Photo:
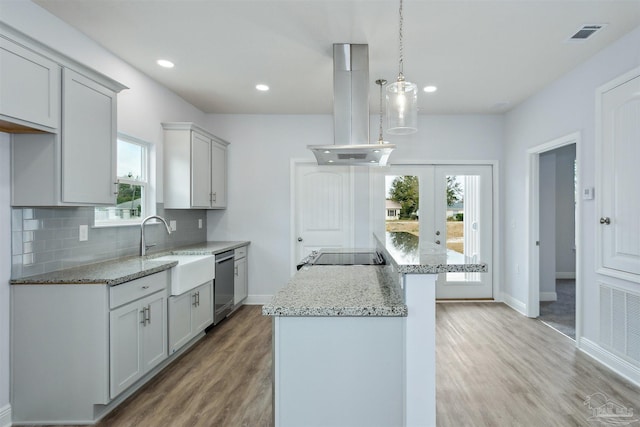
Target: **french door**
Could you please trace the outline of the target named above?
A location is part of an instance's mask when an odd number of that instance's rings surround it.
[[[455,272],[439,274],[436,289],[436,297],[440,299],[484,299],[493,298],[492,268],[493,224],[492,166],[486,165],[415,165],[409,166],[393,166],[384,170],[385,180],[385,234],[388,246],[404,248],[426,248],[427,242],[439,244],[446,253],[448,263],[455,264],[484,262],[489,265],[489,273],[475,273]],[[400,209],[400,215],[390,215],[394,209]]]

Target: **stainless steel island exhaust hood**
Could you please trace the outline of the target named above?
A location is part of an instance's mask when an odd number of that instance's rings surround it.
[[[333,44],[334,72],[334,145],[309,145],[308,147],[314,154],[319,165],[348,165],[385,166],[392,151],[396,146],[392,144],[369,143],[369,75],[368,44]]]

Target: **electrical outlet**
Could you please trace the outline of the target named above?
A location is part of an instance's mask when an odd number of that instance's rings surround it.
[[[177,221],[175,220],[170,220],[170,227],[172,231],[176,231],[177,229]]]
[[[203,225],[202,219],[198,219],[198,228],[201,229],[202,229]]]
[[[88,225],[80,225],[79,228],[79,241],[87,241],[88,239]]]

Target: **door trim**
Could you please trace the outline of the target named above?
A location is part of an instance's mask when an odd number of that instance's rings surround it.
[[[576,145],[576,189],[582,189],[581,164],[582,153],[581,133],[577,131],[531,148],[527,150],[528,162],[528,182],[526,199],[527,203],[527,226],[528,230],[527,243],[528,277],[528,300],[526,304],[526,313],[527,317],[535,318],[539,317],[540,292],[539,273],[539,251],[536,243],[539,239],[539,174],[540,154],[572,144]],[[576,274],[576,347],[582,335],[582,255],[583,250],[581,241],[582,237],[582,198],[577,196],[575,210]]]

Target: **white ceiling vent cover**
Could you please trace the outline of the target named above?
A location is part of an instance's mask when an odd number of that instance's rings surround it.
[[[597,32],[603,29],[607,24],[586,24],[581,27],[571,36],[566,41],[573,42],[583,42],[590,38]]]

